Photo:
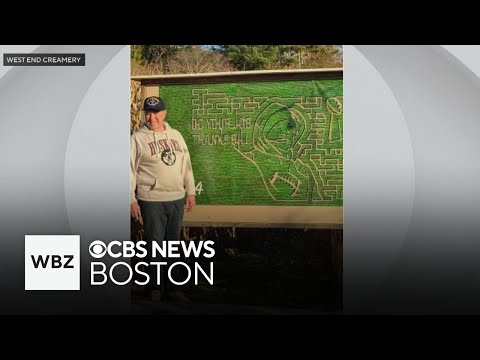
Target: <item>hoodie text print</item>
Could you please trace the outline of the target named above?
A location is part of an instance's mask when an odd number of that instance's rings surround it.
[[[173,201],[185,197],[185,192],[189,195],[195,195],[195,188],[193,172],[188,148],[180,132],[172,128],[165,122],[165,132],[154,132],[144,125],[135,133],[131,137],[130,182],[130,197],[131,203],[138,199],[146,201]],[[138,194],[135,196],[135,189]]]

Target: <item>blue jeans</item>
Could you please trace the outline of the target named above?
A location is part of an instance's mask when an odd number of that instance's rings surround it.
[[[142,261],[149,263],[152,261],[160,262],[161,261],[167,262],[167,266],[162,264],[160,274],[160,285],[157,285],[157,266],[148,266],[148,273],[150,277],[150,281],[147,285],[147,290],[157,289],[161,291],[162,296],[166,296],[169,291],[173,290],[174,284],[169,281],[168,276],[168,269],[173,262],[182,261],[183,254],[180,249],[181,258],[162,258],[157,251],[156,257],[152,259],[152,255],[151,251],[152,245],[152,241],[156,241],[161,246],[162,241],[175,240],[180,240],[183,221],[184,209],[184,204],[185,200],[183,198],[178,200],[161,202],[159,201],[145,201],[139,200],[138,202],[141,209],[141,213],[144,224],[144,239],[147,243],[147,255]],[[172,270],[171,275],[175,281],[179,282],[185,279],[180,277],[179,270],[179,266],[175,266]]]

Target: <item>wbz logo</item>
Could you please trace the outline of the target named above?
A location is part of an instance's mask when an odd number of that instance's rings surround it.
[[[80,239],[79,235],[25,235],[25,290],[80,290]]]
[[[49,259],[51,259],[51,267],[54,268],[72,268],[73,270],[74,266],[73,265],[69,265],[72,260],[73,260],[74,256],[72,255],[64,255],[63,258],[68,260],[62,264],[62,256],[58,255],[46,255],[46,258],[41,255],[39,255],[36,260],[34,255],[31,255],[32,261],[36,269],[40,266],[44,268],[48,267]]]

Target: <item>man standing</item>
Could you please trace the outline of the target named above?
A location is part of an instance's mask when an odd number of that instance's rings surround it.
[[[181,134],[164,121],[167,114],[166,105],[163,99],[159,97],[153,96],[145,99],[144,107],[146,123],[131,137],[130,179],[131,183],[131,216],[138,220],[142,218],[144,226],[144,238],[147,243],[148,255],[143,261],[149,264],[152,259],[151,249],[152,241],[156,241],[161,245],[162,241],[179,240],[183,221],[185,194],[187,194],[185,208],[190,212],[195,205],[195,189],[193,172],[188,148]],[[168,267],[162,267],[160,272],[161,276],[157,284],[157,266],[148,266],[150,280],[146,287],[146,291],[160,290],[159,296],[161,300],[166,300],[170,297],[180,296],[177,292],[172,292],[173,284],[167,279]],[[152,261],[167,261],[168,266],[180,259],[161,259],[157,257]],[[172,271],[172,279],[178,282],[185,279],[178,278],[179,274]],[[177,265],[173,270],[178,269]]]

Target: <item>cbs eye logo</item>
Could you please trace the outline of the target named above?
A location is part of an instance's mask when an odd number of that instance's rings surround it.
[[[89,249],[90,255],[95,258],[101,258],[105,255],[107,251],[107,247],[106,246],[103,242],[99,240],[95,240],[90,244]]]

